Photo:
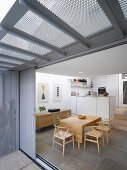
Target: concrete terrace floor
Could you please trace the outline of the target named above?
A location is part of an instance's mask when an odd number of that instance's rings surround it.
[[[16,151],[16,152],[10,154],[6,156],[0,158],[0,170],[42,170],[42,169],[38,167],[35,163],[24,154],[20,151]]]
[[[57,145],[55,145],[55,147],[52,151],[52,149],[53,127],[43,128],[40,132],[37,132],[36,137],[36,143],[37,153],[49,161],[60,169],[63,170],[114,170],[127,170],[127,132],[125,132],[113,129],[111,130],[109,140],[109,144],[107,145],[103,148],[101,144],[101,154],[99,155],[98,156],[96,144],[91,143],[87,143],[86,148],[86,150],[83,149],[83,144],[79,150],[76,142],[74,151],[72,148],[72,144],[71,143],[66,145],[65,151],[65,155],[63,158],[62,151],[62,147]]]

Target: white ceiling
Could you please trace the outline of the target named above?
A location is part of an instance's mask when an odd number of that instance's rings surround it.
[[[84,56],[74,59],[73,59],[63,62],[49,66],[42,68],[38,69],[37,71],[50,74],[64,75],[69,76],[82,77],[91,76],[106,75],[122,73],[126,73],[127,71],[127,44],[123,45],[112,48],[98,52]],[[79,74],[79,72],[83,72],[83,74]]]

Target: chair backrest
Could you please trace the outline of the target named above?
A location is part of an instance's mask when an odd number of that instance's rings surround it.
[[[100,123],[98,126],[91,126],[93,133],[94,131],[95,136],[97,136],[98,129],[97,131],[98,128],[99,130],[99,131],[102,135],[103,133],[103,127]]]
[[[111,129],[112,121],[108,120],[110,119],[105,119],[103,120],[98,122],[99,125],[102,126],[103,131],[105,128],[106,130],[108,126],[108,129]]]
[[[62,131],[62,134],[65,138],[67,133],[68,133],[69,129],[70,128],[64,127],[63,127],[59,125],[54,124],[55,129],[54,130],[54,136],[57,134],[61,134]]]

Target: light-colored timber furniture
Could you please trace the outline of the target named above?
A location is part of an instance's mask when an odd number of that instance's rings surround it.
[[[56,123],[59,123],[58,116],[62,118],[65,118],[69,116],[70,115],[71,117],[71,110],[62,110],[58,112],[54,112],[50,113],[52,112],[40,113],[35,114],[36,118],[36,130],[38,130],[44,127],[47,127],[52,125]]]
[[[88,127],[92,129],[90,130],[86,132],[85,131],[84,142],[84,150],[86,147],[86,141],[88,141],[92,143],[96,143],[97,145],[99,155],[100,153],[100,145],[99,145],[102,141],[104,147],[104,140],[103,131],[101,127],[99,126],[90,126]],[[99,130],[96,129],[99,128]]]
[[[110,132],[111,128],[111,123],[112,123],[109,119],[105,119],[102,121],[97,122],[99,123],[99,127],[96,128],[99,130],[103,129],[101,130],[103,130],[103,134],[105,134],[107,145],[109,142],[109,137],[108,133]]]
[[[84,119],[80,119],[79,120],[78,115],[74,115],[76,116],[72,116],[68,118],[60,120],[60,125],[64,127],[68,127],[69,128],[69,132],[74,134],[75,140],[77,143],[78,141],[78,146],[80,149],[80,143],[82,144],[84,140],[84,130],[86,126],[87,126],[97,125],[97,122],[101,121],[101,117],[91,116],[86,116],[86,118]]]
[[[74,148],[74,135],[70,133],[69,132],[69,128],[63,127],[58,126],[60,125],[56,126],[58,125],[53,125],[55,126],[53,140],[53,147],[51,148],[54,148],[54,145],[55,143],[63,147],[63,154],[64,156],[65,149],[65,145],[71,142],[73,143],[73,150]]]

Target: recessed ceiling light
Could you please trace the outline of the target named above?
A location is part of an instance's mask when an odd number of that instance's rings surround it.
[[[79,74],[83,74],[83,72],[79,72]]]
[[[12,6],[15,2],[17,0],[0,0],[0,23],[2,21]]]

